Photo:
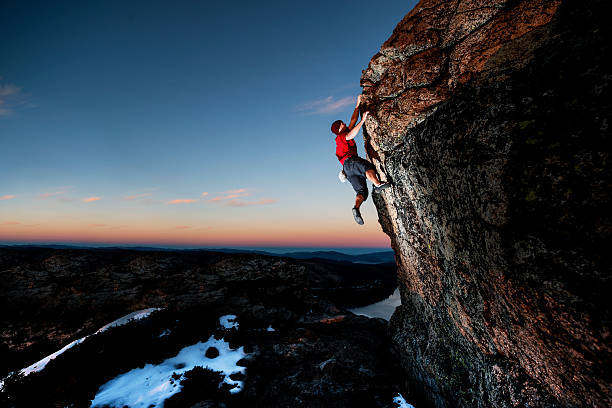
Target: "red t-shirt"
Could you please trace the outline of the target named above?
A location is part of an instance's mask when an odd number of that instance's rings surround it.
[[[336,155],[341,164],[343,165],[346,158],[353,156],[357,156],[357,147],[354,139],[346,141],[346,136],[349,132],[345,132],[340,134],[335,138],[336,146]]]

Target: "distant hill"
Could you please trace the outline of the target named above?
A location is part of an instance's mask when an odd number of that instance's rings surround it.
[[[191,249],[185,249],[163,248],[138,246],[91,247],[87,246],[58,244],[44,244],[42,245],[0,245],[0,247],[37,247],[57,249],[80,249],[113,250],[161,251],[178,252],[198,252],[202,251],[209,252],[236,253],[248,253],[296,259],[319,259],[343,262],[347,262],[367,264],[372,264],[395,263],[394,251],[390,250],[378,251],[370,253],[356,255],[346,254],[335,250],[325,251],[318,250],[316,251],[299,251],[283,253],[277,253],[263,250],[235,249],[231,248],[209,249],[205,248]]]
[[[395,263],[394,251],[390,250],[357,255],[351,255],[335,251],[301,251],[282,253],[275,253],[267,251],[223,248],[224,249],[215,249],[210,251],[229,253],[253,253],[271,256],[286,257],[296,259],[320,259],[347,262],[372,264],[387,263]]]

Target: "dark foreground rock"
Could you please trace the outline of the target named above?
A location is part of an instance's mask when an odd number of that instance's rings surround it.
[[[332,262],[299,261],[255,255],[158,251],[148,252],[113,250],[55,250],[35,248],[0,249],[3,297],[2,316],[4,333],[3,372],[18,370],[57,350],[72,340],[90,334],[103,325],[136,309],[155,307],[164,308],[145,319],[93,335],[49,363],[44,370],[24,377],[14,375],[5,380],[4,392],[0,392],[0,405],[12,407],[89,406],[100,386],[118,375],[146,364],[156,364],[175,356],[181,349],[214,336],[226,339],[233,348],[243,347],[248,356],[240,364],[247,367],[244,378],[243,391],[231,395],[228,387],[218,387],[219,376],[202,368],[190,371],[181,383],[182,391],[167,400],[165,407],[236,407],[247,406],[280,407],[288,406],[331,407],[363,406],[393,407],[392,399],[402,388],[401,372],[389,354],[390,345],[386,321],[356,316],[345,310],[344,306],[353,306],[357,296],[366,304],[378,300],[393,292],[395,271],[392,266],[360,265]],[[239,330],[219,328],[219,317],[226,314],[238,315]],[[219,350],[208,349],[207,357],[216,359]],[[343,303],[352,294],[351,303]]]
[[[417,389],[436,407],[612,407],[612,350],[610,332],[612,220],[610,216],[612,185],[610,149],[612,109],[611,27],[607,1],[422,0],[401,22],[362,75],[365,109],[372,113],[365,127],[366,150],[378,169],[394,182],[394,188],[375,198],[382,227],[390,237],[397,256],[402,304],[390,321],[396,353]]]
[[[387,326],[385,321],[378,319],[368,319],[360,316],[346,315],[332,318],[315,319],[292,326],[275,328],[275,332],[257,330],[245,331],[243,339],[235,339],[236,344],[245,344],[253,349],[254,357],[246,360],[247,372],[244,391],[232,397],[221,400],[229,406],[289,407],[293,406],[320,407],[396,407],[392,402],[401,385],[401,372],[389,353],[390,343],[386,334]],[[184,390],[169,400],[169,406],[188,406],[202,399],[202,394],[197,392],[197,384],[193,384],[194,392],[187,383]]]

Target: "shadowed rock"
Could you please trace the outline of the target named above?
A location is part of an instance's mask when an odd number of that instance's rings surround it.
[[[231,350],[241,348],[248,355],[237,362],[237,366],[247,368],[244,374],[231,374],[230,379],[244,382],[239,393],[231,393],[235,385],[219,384],[224,378],[217,373],[197,367],[182,373],[185,364],[176,364],[169,384],[156,386],[182,390],[166,399],[165,407],[200,406],[204,407],[285,406],[337,407],[358,406],[360,401],[372,407],[389,407],[393,398],[403,387],[397,366],[389,354],[390,346],[386,321],[355,316],[343,308],[356,302],[372,303],[389,295],[395,288],[395,265],[365,265],[319,260],[294,260],[270,256],[188,251],[157,251],[21,248],[0,248],[0,268],[2,291],[3,353],[0,359],[4,373],[22,368],[57,350],[74,339],[95,332],[97,328],[137,308],[156,307],[164,308],[141,320],[92,335],[49,362],[43,370],[24,377],[12,376],[6,379],[4,392],[0,392],[0,405],[9,407],[58,406],[90,406],[101,385],[124,373],[147,364],[156,365],[176,356],[183,349],[211,338],[224,339]],[[202,350],[203,361],[215,362],[224,357],[221,349],[211,347]],[[232,323],[232,329],[221,327],[226,319]],[[221,321],[221,315],[235,315]]]
[[[597,407],[612,406],[610,323],[611,217],[610,131],[612,70],[607,58],[612,40],[603,1],[447,1],[423,0],[402,20],[363,73],[364,109],[372,113],[365,126],[366,151],[381,173],[394,182],[394,188],[374,198],[382,227],[391,238],[398,262],[402,304],[390,322],[397,353],[415,385],[436,407],[584,406]]]

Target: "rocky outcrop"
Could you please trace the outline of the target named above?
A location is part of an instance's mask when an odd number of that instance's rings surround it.
[[[393,181],[395,187],[374,198],[382,227],[390,237],[396,254],[402,303],[390,321],[395,350],[414,385],[435,407],[571,407],[576,406],[603,407],[612,406],[612,349],[610,341],[611,204],[610,139],[612,69],[608,61],[612,39],[604,1],[518,0],[422,0],[399,24],[363,73],[364,109],[372,112],[364,131],[367,153],[380,172]]]
[[[103,325],[136,310],[151,308],[163,308],[172,312],[189,312],[196,309],[220,309],[242,315],[249,314],[259,318],[265,317],[273,324],[277,319],[294,321],[311,309],[323,308],[322,316],[340,314],[338,307],[370,304],[383,299],[395,290],[395,264],[369,265],[321,260],[295,260],[286,258],[251,254],[233,254],[205,251],[143,251],[116,249],[55,249],[31,247],[0,247],[0,361],[0,377],[11,371],[22,368],[57,350],[76,339],[93,332]]]
[[[363,265],[322,260],[299,260],[251,254],[232,254],[203,251],[140,251],[113,249],[0,248],[0,278],[2,336],[1,379],[8,373],[27,366],[79,338],[88,337],[49,362],[43,370],[23,377],[13,374],[4,380],[0,395],[0,407],[89,407],[101,385],[121,374],[146,364],[157,364],[176,355],[181,349],[214,336],[225,339],[233,349],[242,347],[248,356],[239,362],[247,371],[232,378],[244,382],[241,393],[231,394],[227,387],[219,387],[219,375],[199,368],[188,371],[180,384],[182,391],[169,398],[164,407],[241,407],[250,406],[287,407],[296,405],[314,407],[343,407],[352,406],[391,407],[393,398],[402,389],[400,369],[391,355],[386,321],[354,315],[343,306],[370,303],[394,292],[396,271],[394,265]],[[146,319],[95,333],[96,329],[136,309],[151,307],[162,308]],[[234,314],[240,328],[226,330],[219,327],[219,316]],[[206,357],[213,359],[220,355],[218,350],[207,349]],[[173,386],[178,386],[179,374]]]

